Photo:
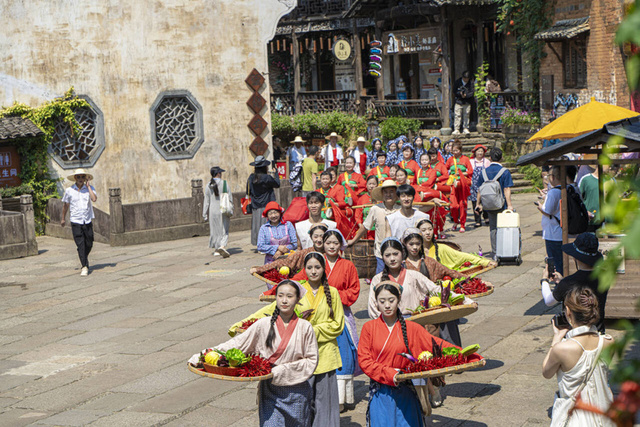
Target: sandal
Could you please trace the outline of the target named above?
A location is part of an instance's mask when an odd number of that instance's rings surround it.
[[[465,233],[465,231],[466,231],[464,227],[461,227],[459,231],[461,233]]]

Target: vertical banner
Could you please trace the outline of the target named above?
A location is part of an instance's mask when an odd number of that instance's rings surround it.
[[[21,181],[18,177],[20,173],[20,157],[15,146],[5,146],[0,148],[0,187],[13,187],[21,185]]]

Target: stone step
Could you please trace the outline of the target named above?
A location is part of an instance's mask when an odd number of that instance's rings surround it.
[[[514,187],[520,187],[531,186],[531,182],[529,180],[525,179],[514,179],[513,181]]]
[[[513,180],[520,180],[525,179],[525,175],[521,173],[517,172],[514,172],[510,170],[511,174]]]
[[[536,191],[534,187],[530,186],[525,186],[521,187],[516,187],[512,188],[512,194],[528,193]]]

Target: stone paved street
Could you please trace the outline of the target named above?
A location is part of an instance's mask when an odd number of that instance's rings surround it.
[[[250,246],[249,231],[231,234],[231,259],[213,258],[205,237],[129,247],[112,247],[97,243],[91,256],[93,274],[81,278],[73,241],[43,237],[38,239],[40,256],[0,262],[0,425],[127,426],[170,425],[257,426],[256,385],[199,378],[186,369],[186,360],[194,353],[225,340],[228,326],[264,305],[256,297],[266,286],[248,274],[249,268],[263,260]],[[488,362],[485,369],[447,377],[445,405],[434,411],[433,424],[447,426],[520,426],[549,425],[548,413],[557,383],[541,377],[541,362],[551,340],[550,316],[559,309],[549,309],[540,301],[539,280],[544,253],[533,193],[514,196],[514,204],[521,214],[524,262],[521,266],[503,266],[483,276],[498,287],[493,295],[479,299],[480,309],[461,326],[463,344],[479,343]],[[357,409],[342,414],[342,426],[364,426],[368,385],[367,377],[356,378]],[[454,240],[470,251],[476,251],[478,242],[486,252],[490,249],[488,227],[475,230],[471,226],[466,234],[455,233]],[[367,320],[366,301],[369,286],[363,283],[360,298],[354,307],[359,328]]]

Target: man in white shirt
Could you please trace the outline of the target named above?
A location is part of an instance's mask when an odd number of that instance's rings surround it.
[[[313,246],[313,242],[309,233],[311,227],[321,223],[327,225],[328,229],[335,229],[337,226],[336,222],[327,219],[323,219],[321,215],[325,200],[325,196],[315,190],[306,195],[306,201],[309,214],[309,219],[296,223],[295,227],[298,239],[298,249],[306,249]]]
[[[429,215],[413,207],[413,203],[415,195],[415,189],[410,185],[404,184],[399,186],[396,192],[401,204],[401,208],[397,211],[387,216],[389,224],[391,236],[401,239],[406,229],[413,227],[417,221],[424,218],[429,219]]]
[[[65,193],[62,199],[63,207],[61,226],[64,227],[66,223],[66,214],[70,209],[70,220],[73,237],[76,244],[78,253],[82,267],[81,272],[81,276],[87,276],[89,272],[88,256],[92,249],[94,237],[92,223],[94,217],[94,213],[92,203],[97,201],[97,196],[94,188],[88,183],[94,178],[83,169],[77,169],[72,175],[68,176],[68,180],[75,180],[75,184],[66,189]]]

